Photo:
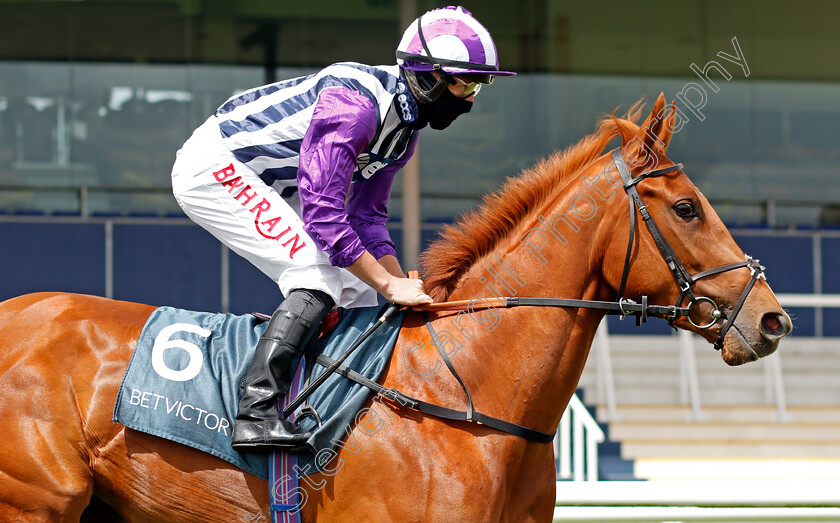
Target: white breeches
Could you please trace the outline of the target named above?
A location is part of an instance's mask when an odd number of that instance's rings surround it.
[[[288,201],[283,199],[275,189],[266,185],[249,167],[237,161],[224,144],[214,115],[198,128],[178,152],[172,173],[173,194],[184,212],[194,221],[212,234],[230,249],[249,261],[278,285],[283,295],[296,288],[316,289],[325,292],[332,297],[338,306],[347,308],[377,305],[376,292],[345,269],[332,266],[326,253],[319,250],[305,230],[300,215],[300,202],[296,195]]]

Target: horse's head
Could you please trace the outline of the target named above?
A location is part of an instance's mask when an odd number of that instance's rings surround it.
[[[613,185],[624,186],[632,203],[636,190],[638,198],[632,205],[635,221],[632,249],[626,264],[631,222],[626,200],[613,228],[603,269],[605,278],[614,289],[621,289],[624,278],[623,297],[639,301],[644,294],[654,304],[670,303],[690,307],[690,315],[674,320],[674,325],[698,333],[721,350],[724,361],[730,365],[739,365],[770,354],[776,350],[779,340],[791,331],[792,325],[763,276],[763,268],[744,254],[705,197],[674,162],[667,158],[666,151],[674,129],[676,114],[674,105],[666,106],[664,95],[660,95],[647,119],[639,127],[628,120],[611,118],[622,139],[621,152],[603,159],[605,176],[611,177]],[[653,223],[644,217],[648,211]]]

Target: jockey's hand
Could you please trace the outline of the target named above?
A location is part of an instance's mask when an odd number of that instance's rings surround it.
[[[387,300],[400,305],[406,305],[410,306],[431,303],[433,302],[432,298],[424,292],[422,280],[405,278],[393,277],[388,281],[387,285],[382,288],[382,294]]]
[[[369,285],[389,301],[401,305],[419,305],[433,302],[432,298],[423,291],[423,284],[421,280],[401,277],[402,271],[398,268],[398,264],[394,258],[391,264],[385,263],[400,275],[392,274],[372,256],[369,252],[365,251],[363,255],[350,265],[346,267],[351,273]]]

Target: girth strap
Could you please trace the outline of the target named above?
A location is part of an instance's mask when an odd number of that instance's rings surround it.
[[[427,312],[423,312],[424,321],[441,356],[452,374],[460,384],[466,396],[467,412],[457,411],[423,402],[427,412],[431,414],[449,419],[454,419],[470,421],[477,421],[492,428],[537,442],[548,443],[553,440],[554,435],[537,431],[523,426],[496,418],[474,411],[471,398],[466,386],[452,364],[450,359],[446,354],[432,325]]]
[[[424,321],[441,358],[443,360],[450,372],[456,379],[464,392],[466,399],[467,409],[465,414],[467,420],[472,420],[474,412],[471,397],[465,384],[455,369],[450,359],[439,340],[438,336],[431,323],[429,317],[428,312],[424,311],[422,313]]]
[[[340,363],[335,368],[335,372],[340,375],[370,389],[385,398],[398,404],[438,418],[455,421],[468,421],[477,422],[494,429],[532,441],[540,443],[550,443],[554,439],[554,434],[545,433],[492,417],[476,411],[469,413],[444,407],[414,398],[390,387],[385,387],[349,368]],[[322,353],[316,357],[316,362],[325,367],[331,367],[335,365],[336,361]]]

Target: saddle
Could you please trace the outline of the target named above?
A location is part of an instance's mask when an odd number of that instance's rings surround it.
[[[151,314],[139,337],[117,396],[113,420],[129,428],[172,440],[209,453],[264,479],[268,479],[269,455],[237,453],[229,446],[232,424],[238,407],[239,385],[248,369],[255,345],[266,326],[263,315],[246,315],[240,316],[189,311],[170,307],[160,307]],[[309,473],[317,472],[329,463],[313,459],[321,451],[334,449],[348,433],[357,413],[372,394],[371,390],[336,373],[320,378],[325,366],[314,364],[318,358],[327,365],[339,358],[380,318],[385,307],[339,310],[322,327],[322,335],[308,356],[302,357],[292,387],[292,391],[302,389],[307,376],[312,380],[320,379],[324,385],[313,390],[302,407],[296,408],[292,414],[302,430],[314,432],[307,444],[313,453],[300,455],[301,469],[310,464]],[[344,362],[356,376],[374,383],[379,379],[390,359],[404,315],[400,312],[379,327]]]

